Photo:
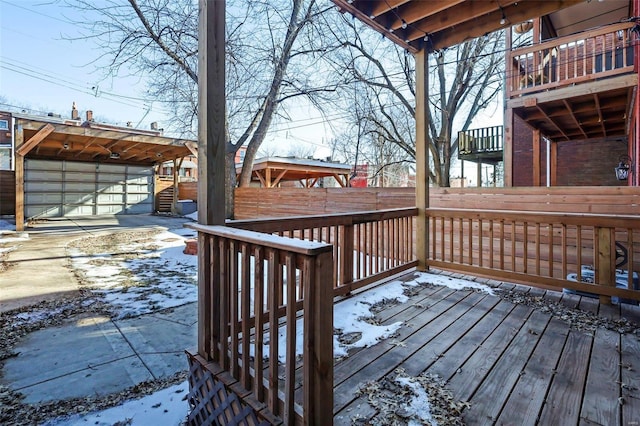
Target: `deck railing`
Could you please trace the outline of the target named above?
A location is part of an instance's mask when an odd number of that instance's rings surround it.
[[[427,210],[430,233],[430,254],[428,262],[431,266],[501,279],[590,293],[605,296],[604,301],[610,301],[605,297],[616,296],[621,298],[640,300],[640,293],[637,289],[640,272],[640,217],[586,214],[568,214],[481,210],[443,209],[431,208]],[[616,264],[620,268],[616,273]]]
[[[204,361],[213,363],[207,369],[250,408],[250,414],[257,413],[262,420],[287,424],[330,424],[333,401],[333,338],[332,245],[287,238],[220,226],[188,225],[198,231],[198,252],[203,263],[199,267],[199,334],[198,353]],[[206,412],[199,418],[214,418],[227,425],[231,418],[222,419],[225,406],[234,403],[222,401],[210,384],[203,382],[190,392],[201,394],[196,409]],[[302,360],[302,401],[296,401],[296,368],[300,366]],[[201,378],[203,374],[192,375],[192,381]],[[209,405],[209,400],[216,401],[218,406]],[[199,416],[195,408],[190,416]],[[217,394],[205,396],[207,391]]]
[[[417,266],[417,260],[414,253],[413,221],[417,213],[417,208],[404,208],[375,211],[327,215],[233,221],[228,222],[229,226],[299,239],[323,242],[333,245],[334,266],[333,273],[334,295],[343,295],[371,283]]]
[[[458,135],[459,158],[468,155],[502,152],[503,150],[503,126],[492,126],[483,128],[460,131]]]
[[[635,23],[619,23],[572,35],[558,38],[509,52],[507,56],[507,98],[513,97],[528,93],[590,81],[595,79],[633,72],[634,56],[634,47],[631,41],[630,30]]]

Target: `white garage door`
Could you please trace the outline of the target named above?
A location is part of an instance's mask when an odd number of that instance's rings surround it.
[[[26,159],[25,164],[25,216],[28,218],[99,215],[104,214],[133,214],[153,212],[153,167],[61,161],[39,160]]]

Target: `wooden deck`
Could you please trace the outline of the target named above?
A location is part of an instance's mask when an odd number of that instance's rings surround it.
[[[431,372],[442,378],[455,400],[466,401],[471,405],[463,413],[464,424],[531,425],[640,425],[640,335],[638,329],[623,333],[600,326],[593,331],[584,331],[557,315],[553,316],[545,308],[509,301],[520,298],[542,306],[542,301],[551,302],[551,306],[568,308],[563,315],[570,316],[577,309],[587,312],[580,324],[589,324],[600,318],[612,320],[626,319],[640,325],[640,311],[636,305],[600,305],[597,299],[507,284],[498,284],[495,296],[471,290],[454,290],[439,286],[425,286],[406,303],[388,306],[375,316],[383,324],[404,323],[396,337],[350,354],[347,358],[336,362],[334,370],[334,425],[367,424],[377,412],[358,391],[366,382],[394,376],[400,367],[409,377]],[[404,277],[411,279],[412,272]]]

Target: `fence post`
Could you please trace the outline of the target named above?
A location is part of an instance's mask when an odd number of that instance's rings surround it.
[[[304,282],[304,365],[303,369],[304,409],[304,425],[333,425],[333,284],[332,274],[333,268],[333,256],[332,251],[325,251],[312,258],[306,258],[305,262],[310,262],[309,268],[311,273],[306,275]]]

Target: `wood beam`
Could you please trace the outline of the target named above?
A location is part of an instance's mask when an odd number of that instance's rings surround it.
[[[548,145],[552,148],[551,149],[550,157],[551,161],[550,167],[551,181],[549,186],[557,186],[557,152],[558,143],[553,142]]]
[[[467,21],[495,11],[498,6],[494,1],[475,1],[469,2],[464,0],[454,2],[444,7],[433,7],[433,13],[423,15],[406,33],[406,39],[413,41],[423,37],[426,32],[431,33],[435,33],[450,27],[463,24]],[[424,3],[420,2],[416,2],[416,7],[421,7]],[[429,4],[438,5],[442,2],[432,2]],[[397,27],[393,26],[395,31],[402,26]],[[421,31],[422,27],[427,30]],[[414,22],[408,20],[406,22]]]
[[[50,124],[46,124],[35,134],[28,140],[23,143],[16,151],[17,154],[24,157],[28,153],[54,131],[54,126]]]
[[[343,175],[335,174],[334,172],[333,176],[340,186],[343,187],[343,188],[348,186],[348,175]]]
[[[534,128],[532,138],[532,153],[533,161],[532,159],[533,171],[533,186],[537,187],[541,185],[541,161],[540,130]]]
[[[199,0],[198,37],[198,222],[203,225],[225,225],[225,102],[225,22],[226,0]],[[220,340],[220,330],[212,326],[222,315],[212,306],[219,294],[215,294],[214,289],[221,287],[220,278],[217,272],[212,272],[212,268],[200,267],[198,271],[198,352],[205,360],[211,360],[216,348],[212,348],[212,341]],[[216,264],[215,248],[203,233],[199,231],[198,240],[198,265]]]
[[[182,166],[183,161],[185,157],[173,160],[173,183],[172,202],[171,211],[173,215],[177,214],[178,195],[179,179],[179,171]]]
[[[583,83],[572,86],[554,89],[547,92],[539,92],[532,96],[523,96],[518,98],[514,98],[507,101],[507,107],[516,108],[530,106],[526,104],[533,99],[539,104],[555,101],[561,101],[564,99],[601,92],[614,91],[620,89],[632,88],[638,85],[638,74],[632,74],[617,77],[613,77],[601,80]]]
[[[566,140],[570,140],[571,138],[566,134],[562,128],[562,126],[557,123],[556,122],[550,115],[548,115],[546,111],[538,104],[536,107],[546,120],[547,121],[553,125],[556,129]]]
[[[222,0],[200,0],[198,61],[199,65],[199,101],[198,162],[198,220],[200,224],[211,225],[225,225],[225,101],[225,18],[226,2]]]
[[[509,187],[513,186],[513,152],[515,116],[512,109],[508,105],[505,112],[504,124],[505,122],[504,135],[503,155],[504,175],[504,183],[505,187]]]
[[[16,148],[15,163],[15,217],[16,231],[23,231],[25,223],[24,196],[24,156],[18,153],[20,147],[23,146],[24,138],[23,125],[18,124],[14,132],[14,140]]]
[[[386,1],[371,2],[375,3],[369,12],[369,17],[377,17],[392,10],[397,7],[403,4],[408,2],[410,0],[384,0]]]
[[[260,182],[263,187],[267,187],[267,185],[264,177],[262,176],[261,171],[255,170],[257,171],[254,171],[255,174],[258,178]]]
[[[197,157],[198,153],[197,149],[198,147],[197,143],[190,141],[189,141],[185,143],[185,145],[193,155]]]
[[[273,183],[273,186],[277,186],[281,180],[288,171],[287,169],[283,170],[282,170],[278,176],[276,178]]]
[[[572,106],[569,104],[568,100],[564,99],[563,103],[569,115],[570,115],[577,127],[580,131],[584,137],[584,139],[587,139],[588,137],[582,125],[575,115]]]
[[[424,271],[428,269],[429,251],[429,232],[427,210],[429,206],[429,167],[428,124],[427,103],[429,96],[428,71],[428,52],[421,50],[415,55],[416,71],[416,106],[415,110],[416,128],[416,204],[418,211],[416,226],[416,254],[418,262],[418,270]]]
[[[417,38],[414,33],[416,32],[423,37],[426,31],[419,31],[414,28],[419,27],[429,28],[430,32],[434,32],[443,28],[438,28],[432,29],[429,25],[436,25],[442,21],[441,12],[451,9],[455,9],[455,6],[465,2],[467,0],[449,0],[451,1],[411,2],[406,7],[401,7],[397,13],[393,15],[396,18],[390,22],[389,27],[395,30],[402,29],[403,21],[412,25],[405,34],[412,40]],[[489,11],[496,8],[495,2],[481,2],[491,8]],[[470,12],[469,9],[474,8],[474,2],[470,5],[466,5],[465,11]],[[467,15],[462,14],[460,22],[464,20]]]
[[[604,137],[607,137],[607,133],[605,123],[603,116],[599,98],[597,94],[593,94],[593,97],[595,105],[595,109],[598,115],[599,120],[598,121],[600,125],[602,133],[603,133]]]
[[[495,23],[500,21],[502,17],[502,13],[499,9],[494,12],[474,19],[465,21],[464,23],[456,26],[451,26],[429,38],[432,42],[429,46],[429,50],[436,50],[452,46],[460,43],[483,35],[487,33],[495,31],[501,27]],[[503,7],[504,14],[508,22],[506,25],[513,25],[539,16],[546,15],[557,10],[583,2],[585,0],[532,0],[524,2],[515,2],[507,7]]]

